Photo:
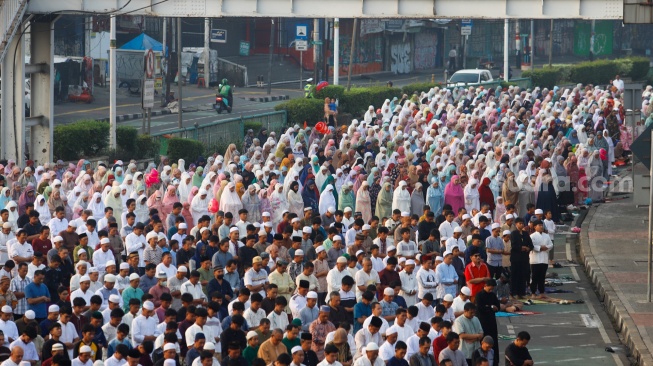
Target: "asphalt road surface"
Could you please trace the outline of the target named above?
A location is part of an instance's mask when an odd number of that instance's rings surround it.
[[[573,293],[563,293],[547,294],[552,297],[574,301],[579,299],[583,300],[584,304],[571,304],[567,305],[551,304],[526,306],[524,310],[542,314],[499,318],[498,321],[500,338],[514,336],[522,330],[528,331],[532,337],[528,347],[536,365],[607,365],[626,366],[631,364],[625,352],[610,353],[606,351],[606,347],[615,346],[626,351],[626,346],[621,345],[620,340],[581,266],[575,267],[549,268],[548,273],[554,272],[558,273],[559,278],[568,277],[577,282],[553,288],[573,291]],[[573,259],[578,262],[574,242],[566,243],[566,234],[557,234],[554,243],[556,261]],[[500,339],[499,347],[502,358],[506,346],[513,341]],[[503,365],[505,361],[501,359],[499,365]]]

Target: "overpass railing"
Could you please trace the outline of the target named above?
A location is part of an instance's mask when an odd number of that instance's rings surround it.
[[[287,114],[284,110],[253,115],[236,117],[217,121],[206,124],[193,126],[159,133],[155,133],[151,135],[155,140],[159,142],[161,155],[166,155],[168,139],[172,137],[186,138],[200,141],[205,147],[219,151],[224,151],[229,144],[234,143],[240,147],[242,144],[246,129],[253,129],[256,134],[259,130],[264,127],[270,132],[274,131],[278,135],[287,125]]]

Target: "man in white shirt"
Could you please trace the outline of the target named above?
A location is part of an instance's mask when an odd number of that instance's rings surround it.
[[[453,246],[457,246],[460,251],[459,256],[464,260],[464,253],[466,249],[465,241],[461,237],[463,232],[462,228],[458,226],[458,227],[454,228],[452,236],[448,237],[446,244],[446,251],[450,251],[453,252]]]
[[[112,356],[108,358],[104,361],[104,366],[122,366],[126,364],[126,359],[128,355],[129,348],[123,344],[118,344]]]
[[[425,294],[430,293],[435,298],[436,291],[437,285],[436,276],[435,272],[431,268],[431,259],[427,259],[423,261],[421,268],[418,271],[416,275],[418,286],[418,299],[424,298]]]
[[[399,228],[396,230],[400,230],[400,234],[403,239],[397,245],[397,257],[403,257],[407,259],[414,259],[417,252],[418,248],[414,241],[410,240],[411,232],[411,228]]]
[[[354,366],[384,366],[385,364],[384,360],[379,356],[379,347],[376,342],[372,342],[367,344],[365,348],[365,354],[359,358],[355,361]]]
[[[447,211],[445,214],[445,221],[440,224],[439,229],[441,237],[445,237],[449,238],[453,236],[454,230],[455,228],[460,226],[455,222],[453,221],[455,217],[454,213],[451,211]]]
[[[87,308],[90,304],[90,299],[95,293],[89,289],[91,281],[90,277],[88,275],[84,275],[79,279],[80,288],[74,291],[70,295],[70,302],[73,303],[74,299],[78,297],[83,298],[86,302]]]
[[[13,320],[13,311],[10,305],[4,305],[1,309],[2,313],[0,316],[0,329],[4,330],[5,338],[5,342],[2,346],[8,347],[11,343],[18,339],[20,335],[19,336],[17,328]]]
[[[443,262],[438,265],[435,272],[436,276],[437,289],[436,290],[436,299],[442,299],[447,294],[456,295],[458,280],[458,275],[452,264],[453,260],[453,254],[449,251],[445,251],[443,255]]]
[[[620,80],[620,75],[616,75],[615,78],[612,83],[614,87],[616,87],[620,93],[623,93],[625,88],[625,84],[623,80],[621,78]]]
[[[189,280],[182,284],[180,290],[181,294],[190,293],[193,297],[193,304],[202,306],[206,305],[208,301],[206,296],[203,291],[201,284],[199,282],[200,278],[200,274],[197,270],[193,270],[190,275]]]
[[[418,321],[430,323],[430,319],[436,314],[432,305],[433,299],[433,295],[430,293],[426,293],[422,299],[415,305],[418,309],[418,313],[417,317]]]
[[[44,270],[46,266],[42,263],[45,259],[45,258],[40,252],[36,252],[32,261],[28,264],[28,268],[27,277],[31,280],[33,279],[35,271],[38,270]]]
[[[247,234],[247,233],[246,229],[247,225],[251,224],[248,220],[247,222],[248,216],[248,211],[245,209],[240,209],[238,213],[239,215],[239,221],[234,225],[238,228],[239,232],[239,237],[241,238],[245,238]]]
[[[385,342],[379,348],[379,356],[383,361],[387,363],[395,354],[395,344],[398,338],[397,331],[396,327],[392,326],[385,331],[386,338]]]
[[[459,295],[453,299],[453,303],[451,307],[453,310],[455,317],[460,317],[464,312],[464,305],[470,301],[471,294],[471,290],[468,286],[463,286],[460,291]]]
[[[363,268],[356,272],[355,278],[356,290],[356,298],[357,302],[361,301],[361,297],[363,292],[367,291],[367,287],[370,285],[378,286],[381,282],[379,276],[377,272],[373,270],[373,266],[371,258],[364,258],[363,261]]]
[[[347,269],[347,260],[344,256],[339,256],[336,261],[336,266],[329,271],[327,275],[327,295],[325,301],[329,302],[330,293],[334,291],[340,291],[342,283],[342,278],[351,274]]]
[[[13,233],[12,228],[12,224],[8,222],[2,223],[2,229],[0,233],[0,264],[4,264],[9,258],[8,251],[9,249],[7,244],[10,240],[15,239],[15,235]]]
[[[431,328],[430,322],[424,322],[420,323],[417,333],[408,338],[406,342],[407,346],[406,358],[409,359],[414,354],[419,352],[419,340],[423,337],[427,337]],[[429,353],[432,354],[434,348],[430,347]]]
[[[78,357],[72,360],[71,365],[74,366],[92,366],[93,364],[93,360],[91,359],[92,351],[91,347],[85,345],[80,347]]]
[[[354,220],[354,221],[351,227],[346,231],[345,236],[345,243],[347,247],[353,245],[355,240],[356,234],[361,233],[361,229],[365,222],[361,219],[357,219],[359,220]]]
[[[162,258],[162,262],[157,265],[156,269],[156,273],[161,273],[161,272],[165,273],[168,279],[175,277],[175,276],[177,272],[177,268],[176,267],[172,265],[172,256],[170,255],[163,255]]]
[[[94,251],[93,256],[93,262],[94,266],[98,269],[100,276],[104,275],[108,261],[114,261],[115,266],[115,258],[113,252],[110,248],[110,238],[105,237],[100,240],[100,250]]]
[[[540,219],[534,222],[535,233],[531,234],[531,239],[533,243],[533,248],[529,255],[532,277],[530,288],[531,288],[531,293],[534,298],[543,298],[545,295],[545,279],[549,261],[548,251],[553,248],[553,244],[549,235],[544,232],[544,224]],[[536,291],[539,291],[539,296],[536,296]]]
[[[252,267],[245,272],[244,279],[244,284],[252,293],[257,292],[263,297],[265,296],[265,286],[269,281],[267,272],[263,269],[262,262],[262,258],[259,256],[257,256],[252,259]]]
[[[297,293],[292,296],[289,305],[293,318],[300,318],[300,313],[303,308],[307,305],[307,295],[309,291],[309,287],[310,285],[308,281],[304,280],[300,280],[298,284]],[[280,329],[285,329],[284,327]]]
[[[333,344],[329,344],[324,347],[324,359],[316,366],[343,366],[337,359],[339,352],[338,348]]]
[[[414,273],[415,265],[415,260],[410,259],[405,262],[403,270],[399,274],[401,282],[401,289],[399,294],[403,297],[406,302],[406,306],[412,306],[417,302],[418,284],[415,271]]]
[[[266,318],[266,314],[264,310],[260,308],[263,297],[258,293],[252,293],[250,297],[250,305],[243,314],[243,316],[247,322],[250,328],[250,330],[254,330],[258,328],[262,319]]]
[[[368,346],[371,342],[376,344],[381,343],[382,339],[381,334],[378,332],[383,324],[382,319],[376,316],[371,316],[369,325],[366,328],[365,326],[356,333],[355,337],[356,349],[356,353],[353,360],[356,360],[364,355],[363,348]]]
[[[137,223],[134,227],[133,232],[128,235],[125,239],[125,246],[127,250],[127,254],[134,252],[138,252],[139,258],[139,263],[138,267],[144,269],[145,265],[144,259],[143,252],[146,246],[146,239],[144,235],[143,236],[144,224],[142,223]]]
[[[157,328],[157,324],[159,323],[158,318],[154,312],[154,304],[150,301],[144,301],[141,315],[133,319],[131,327],[132,343],[134,348],[136,347],[145,341],[155,341],[159,334],[159,330]]]
[[[16,238],[8,241],[7,245],[9,248],[9,257],[17,263],[28,263],[32,261],[34,254],[34,252],[31,244],[27,243],[27,233],[23,229],[19,229],[16,233]]]
[[[203,333],[205,336],[207,341],[215,342],[217,337],[219,337],[219,333],[218,335],[213,334],[210,327],[205,326],[208,318],[208,313],[206,309],[202,308],[197,308],[195,312],[196,318],[195,323],[189,327],[186,331],[184,335],[187,344],[191,345],[195,342],[195,338],[198,333]]]
[[[65,230],[68,226],[68,221],[65,217],[65,208],[60,206],[55,208],[55,215],[50,221],[47,225],[50,229],[51,238],[58,235],[61,232]]]

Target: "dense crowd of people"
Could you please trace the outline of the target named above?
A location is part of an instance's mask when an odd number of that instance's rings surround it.
[[[553,260],[555,233],[567,210],[601,198],[614,166],[625,160],[633,135],[626,125],[620,90],[578,85],[573,88],[485,90],[481,87],[438,89],[385,101],[378,110],[371,106],[361,119],[338,127],[330,99],[324,109],[329,131],[326,135],[308,127],[294,126],[281,133],[249,130],[242,143],[191,163],[166,159],[139,170],[136,161],[92,164],[82,159],[76,165],[59,162],[20,167],[12,160],[0,165],[0,264],[0,366],[59,366],[122,365],[375,366],[500,365],[518,366],[534,364],[526,348],[531,336],[523,331],[500,353],[495,312],[518,312],[529,298],[545,299],[545,275]]]

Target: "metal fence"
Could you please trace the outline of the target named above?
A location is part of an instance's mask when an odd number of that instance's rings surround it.
[[[267,128],[269,132],[275,131],[278,135],[287,125],[287,113],[283,110],[248,116],[243,116],[216,121],[202,125],[197,125],[174,130],[163,133],[157,133],[150,135],[160,143],[160,153],[164,156],[167,152],[167,144],[168,138],[174,137],[190,139],[200,141],[205,147],[219,151],[224,151],[229,144],[234,143],[238,146],[241,146],[245,133],[245,128],[252,128],[256,134],[263,127]]]

